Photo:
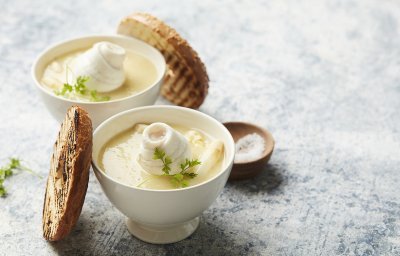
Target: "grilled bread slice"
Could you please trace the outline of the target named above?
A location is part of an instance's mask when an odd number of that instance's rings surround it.
[[[54,146],[54,151],[51,159],[50,172],[48,177],[43,210],[43,235],[46,240],[55,241],[59,240],[67,236],[75,225],[80,215],[87,189],[89,177],[89,171],[91,159],[92,143],[92,126],[91,121],[86,111],[78,107],[73,106],[69,109],[60,129],[57,139]]]
[[[159,50],[163,55],[167,64],[167,70],[163,85],[161,88],[161,94],[167,99],[173,103],[184,107],[197,108],[202,104],[208,92],[209,82],[209,78],[207,74],[205,66],[196,52],[174,29],[152,15],[144,13],[134,13],[123,19],[119,25],[117,32],[120,34],[134,37],[146,42]]]

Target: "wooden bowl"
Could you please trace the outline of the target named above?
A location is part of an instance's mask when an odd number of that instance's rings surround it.
[[[251,178],[255,176],[261,172],[263,168],[268,162],[272,154],[274,147],[274,140],[270,132],[256,125],[248,123],[242,122],[227,122],[223,124],[229,131],[234,139],[235,143],[241,138],[249,134],[255,133],[259,135],[264,139],[265,143],[265,148],[263,153],[261,157],[255,160],[244,162],[234,163],[231,173],[228,180],[238,180]]]

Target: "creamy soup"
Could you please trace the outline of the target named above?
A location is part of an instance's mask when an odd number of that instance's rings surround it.
[[[171,176],[154,175],[144,171],[138,161],[138,157],[143,136],[143,130],[148,126],[144,124],[138,124],[133,127],[121,133],[114,137],[105,144],[100,152],[99,159],[99,163],[100,167],[105,173],[119,182],[130,186],[143,188],[165,190],[178,188],[171,181]],[[210,153],[214,139],[210,136],[200,131],[180,126],[171,125],[175,130],[181,134],[188,140],[191,152],[192,159],[201,159],[205,154]],[[188,180],[188,186],[192,186],[203,182],[210,179],[218,174],[221,170],[224,157],[223,146],[219,152],[217,160],[202,174]],[[201,163],[201,165],[206,163]]]
[[[145,57],[132,51],[126,50],[126,56],[123,65],[125,76],[125,81],[123,85],[116,89],[110,92],[98,93],[99,97],[109,97],[109,100],[114,100],[124,98],[139,93],[143,91],[156,82],[157,76],[157,70],[153,63]],[[41,85],[53,92],[56,92],[62,90],[64,83],[73,83],[74,79],[76,79],[72,73],[71,68],[74,64],[75,59],[89,49],[85,49],[66,54],[55,59],[47,66],[41,80]],[[90,97],[74,93],[63,96],[70,99],[84,101],[91,101]]]

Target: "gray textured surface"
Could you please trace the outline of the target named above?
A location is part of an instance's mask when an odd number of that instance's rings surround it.
[[[36,55],[50,44],[67,38],[96,33],[113,33],[120,18],[134,10],[148,11],[167,21],[190,41],[206,63],[211,79],[210,93],[201,110],[223,121],[240,120],[254,122],[269,129],[276,138],[276,149],[270,163],[259,177],[249,181],[229,183],[220,197],[203,215],[199,229],[188,239],[176,244],[163,246],[146,244],[130,236],[124,225],[124,219],[102,194],[98,183],[92,174],[82,215],[74,231],[66,240],[51,245],[41,238],[41,213],[45,182],[24,173],[16,175],[7,182],[9,197],[0,200],[0,254],[9,255],[89,254],[96,255],[136,254],[143,255],[194,255],[400,255],[400,35],[400,2],[396,1],[214,1],[121,1],[117,4],[110,0],[75,3],[48,1],[0,1],[0,107],[1,111],[0,134],[0,159],[3,164],[8,156],[20,156],[34,169],[43,174],[47,173],[52,146],[59,126],[49,115],[35,92],[29,69]]]

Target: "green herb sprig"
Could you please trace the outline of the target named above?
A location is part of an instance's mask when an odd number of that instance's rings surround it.
[[[13,175],[14,171],[15,170],[19,170],[26,171],[40,178],[42,178],[43,177],[34,172],[29,168],[21,164],[21,160],[17,158],[10,158],[10,162],[6,165],[0,168],[0,197],[5,197],[7,193],[6,188],[5,190],[4,183],[5,179]]]
[[[104,101],[108,101],[110,100],[110,96],[106,95],[107,96],[99,96],[96,90],[91,90],[90,93],[91,101],[96,102]]]
[[[189,184],[189,180],[188,182],[187,178],[194,179],[197,175],[198,174],[192,172],[188,172],[192,168],[196,166],[201,164],[201,162],[196,159],[194,160],[185,159],[185,162],[181,163],[180,166],[181,171],[179,173],[175,174],[170,174],[171,168],[170,166],[172,162],[171,158],[162,150],[156,147],[154,152],[153,159],[156,160],[160,160],[163,162],[163,166],[162,171],[163,171],[165,176],[169,176],[170,178],[171,183],[176,187],[187,187]]]
[[[63,84],[63,88],[59,90],[54,91],[56,95],[66,96],[67,95],[71,93],[75,93],[84,96],[90,96],[90,101],[95,102],[104,101],[108,101],[110,100],[110,96],[99,96],[97,91],[95,90],[88,90],[87,85],[86,87],[86,82],[90,80],[90,76],[78,76],[76,79],[75,83],[72,84],[68,83],[68,72],[70,69],[68,66],[66,69],[66,83]]]
[[[158,160],[158,159],[162,161],[163,162],[163,166],[162,170],[166,175],[170,175],[170,171],[171,171],[170,165],[172,162],[171,158],[167,156],[165,152],[158,148],[155,148],[154,154],[153,157],[154,160]]]

